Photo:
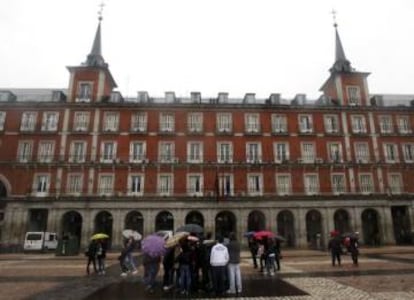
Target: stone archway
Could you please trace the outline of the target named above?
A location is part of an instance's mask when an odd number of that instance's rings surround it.
[[[215,220],[215,234],[216,238],[220,236],[223,237],[228,237],[230,232],[234,232],[237,237],[237,221],[235,216],[232,212],[228,211],[222,211],[217,214]]]
[[[28,222],[27,231],[47,231],[48,213],[48,209],[29,209]]]
[[[323,248],[322,241],[323,232],[322,227],[322,217],[320,212],[316,210],[312,210],[308,211],[306,215],[306,235],[308,246],[315,249],[321,249]]]
[[[381,244],[380,237],[379,216],[376,210],[372,209],[366,209],[362,212],[361,216],[363,235],[364,240],[364,244],[369,245],[375,246],[379,246]]]
[[[202,214],[198,211],[192,211],[188,213],[185,219],[185,224],[195,224],[199,225],[204,228],[204,218]]]
[[[174,229],[174,219],[172,214],[168,211],[162,211],[156,216],[155,223],[155,229],[156,231],[165,230],[173,231]]]
[[[107,246],[109,250],[111,247],[112,242],[113,220],[113,215],[106,211],[101,211],[96,215],[94,223],[94,232],[92,233],[104,233],[108,235],[109,235],[108,245]]]
[[[62,217],[61,222],[61,231],[59,235],[64,240],[74,240],[74,242],[77,246],[78,250],[80,248],[81,234],[82,230],[82,226],[83,220],[81,214],[76,211],[70,211],[65,213]]]
[[[248,220],[247,229],[249,231],[258,231],[265,230],[266,228],[266,218],[264,214],[261,211],[255,210],[251,212],[250,212],[248,216]]]
[[[395,241],[397,245],[409,244],[412,243],[411,229],[409,212],[408,211],[408,206],[392,206],[391,209],[392,218],[393,222],[393,226]]]
[[[351,230],[350,222],[350,218],[348,213],[347,211],[343,209],[340,209],[336,211],[334,215],[334,224],[335,228],[333,228],[341,233],[350,232]]]
[[[126,215],[125,220],[124,228],[127,229],[131,229],[136,231],[143,235],[144,231],[144,220],[143,216],[140,212],[136,211],[131,211]]]
[[[283,210],[278,214],[277,219],[277,233],[286,238],[286,246],[289,247],[294,247],[295,245],[295,240],[294,221],[294,217],[292,212],[288,210]]]

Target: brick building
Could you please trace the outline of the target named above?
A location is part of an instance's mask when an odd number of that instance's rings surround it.
[[[146,234],[159,230],[172,230],[186,223],[197,223],[212,233],[225,234],[234,230],[241,240],[245,231],[267,229],[275,231],[286,237],[288,246],[299,247],[326,245],[329,231],[336,229],[341,232],[358,231],[366,244],[401,244],[411,242],[411,231],[414,227],[414,136],[413,131],[414,115],[413,96],[370,95],[367,82],[368,73],[355,71],[346,57],[336,28],[336,58],[327,80],[321,87],[322,96],[313,102],[300,94],[290,101],[274,93],[267,99],[257,99],[251,92],[242,99],[229,98],[228,93],[219,93],[216,98],[203,98],[199,92],[193,92],[188,98],[178,97],[172,92],[166,92],[164,98],[153,98],[146,92],[138,92],[137,98],[125,98],[115,90],[116,83],[101,53],[101,26],[99,22],[91,52],[80,66],[68,67],[70,75],[68,89],[55,90],[37,89],[4,89],[0,91],[0,176],[1,242],[6,243],[21,243],[26,231],[53,231],[78,237],[83,247],[94,232],[107,232],[114,247],[121,245],[123,228],[132,228]]]

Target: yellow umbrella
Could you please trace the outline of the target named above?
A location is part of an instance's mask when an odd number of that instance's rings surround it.
[[[110,237],[108,236],[110,235],[108,235],[104,233],[98,233],[94,234],[91,238],[91,240],[105,239]]]
[[[172,237],[168,238],[165,244],[166,249],[167,248],[170,248],[176,246],[179,242],[182,239],[187,237],[191,233],[185,232],[176,232]]]

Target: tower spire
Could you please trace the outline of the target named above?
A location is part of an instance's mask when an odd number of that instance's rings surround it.
[[[353,70],[350,61],[346,58],[345,54],[339,34],[338,29],[337,30],[338,25],[336,19],[336,12],[334,9],[332,12],[333,16],[335,32],[335,61],[331,69],[329,70],[333,73],[338,72],[352,72]]]
[[[91,66],[106,67],[108,66],[105,62],[102,56],[101,47],[101,23],[103,18],[102,15],[104,5],[103,1],[99,6],[100,6],[100,8],[98,12],[98,25],[97,30],[95,36],[90,54],[87,57],[87,59],[85,63],[86,66]]]

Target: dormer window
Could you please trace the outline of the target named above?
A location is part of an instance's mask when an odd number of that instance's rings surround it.
[[[0,111],[0,130],[4,130],[4,126],[6,117],[6,112],[2,111]]]
[[[76,97],[76,102],[90,102],[92,97],[92,83],[88,82],[80,82],[79,84],[77,98]]]
[[[349,105],[354,106],[361,105],[361,101],[360,88],[357,86],[347,86],[347,90],[348,100]]]

